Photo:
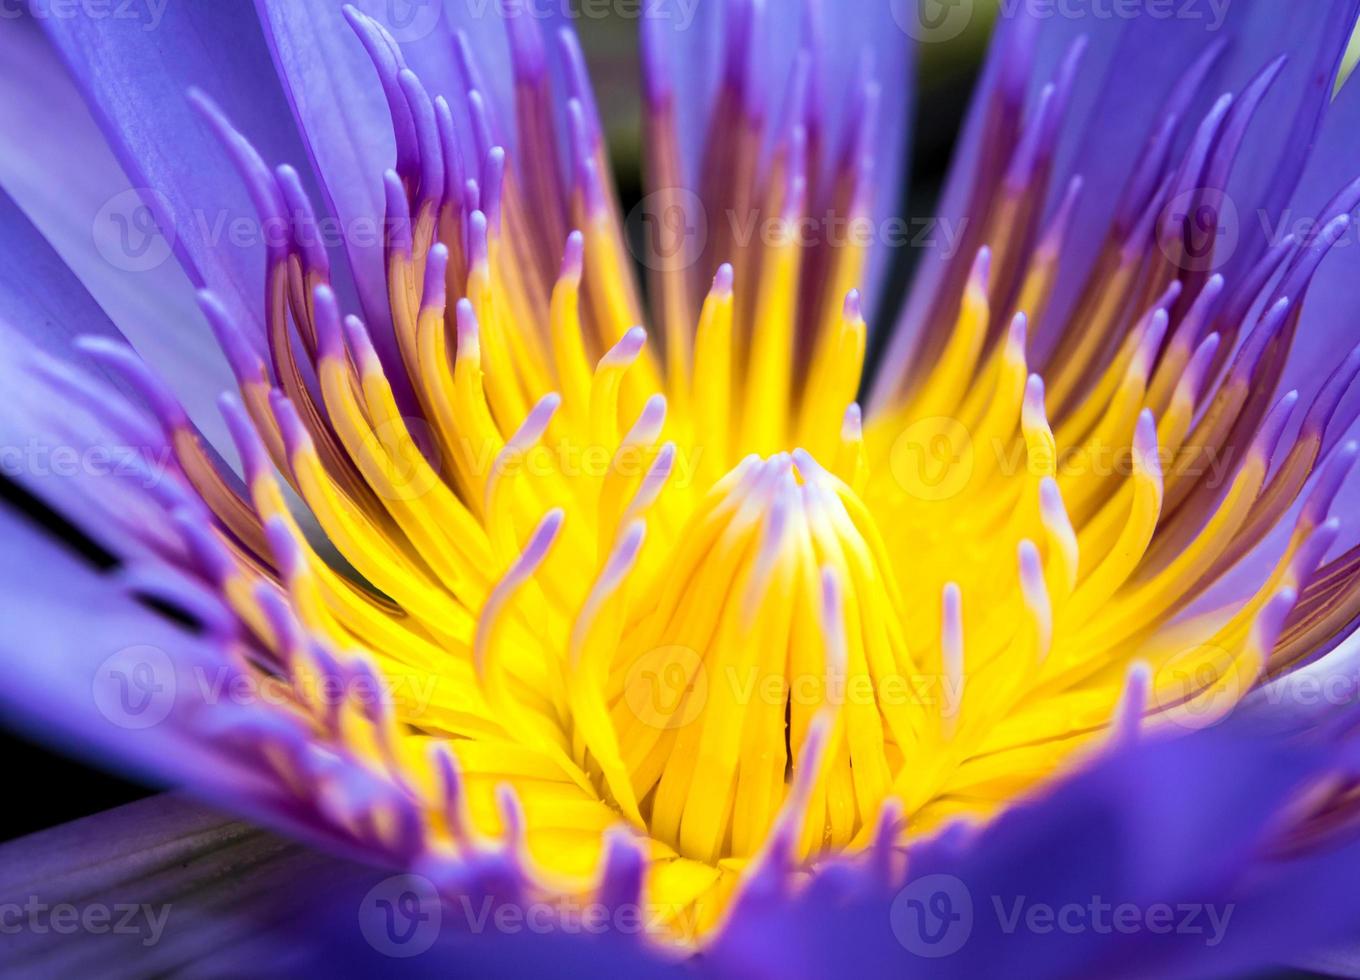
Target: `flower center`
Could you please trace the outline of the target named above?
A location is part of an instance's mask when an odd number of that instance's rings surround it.
[[[819,712],[838,714],[804,821],[804,851],[845,847],[877,814],[901,757],[884,736],[899,715],[879,706],[880,686],[909,678],[909,660],[895,608],[896,589],[872,521],[849,488],[802,451],[746,459],[713,488],[686,524],[676,548],[655,571],[639,616],[625,629],[610,679],[611,714],[631,786],[652,834],[699,861],[752,856],[760,849],[782,806],[810,727]]]
[[[1262,674],[1297,659],[1354,612],[1315,592],[1277,648],[1285,620],[1337,533],[1325,514],[1357,449],[1347,448],[1315,483],[1279,560],[1256,571],[1256,592],[1211,618],[1182,616],[1291,509],[1328,438],[1324,423],[1360,365],[1357,354],[1320,395],[1287,455],[1276,455],[1298,396],[1266,409],[1314,262],[1302,249],[1273,286],[1283,255],[1260,259],[1236,315],[1219,314],[1225,279],[1183,276],[1144,255],[1145,223],[1118,222],[1069,324],[1046,309],[1079,180],[1039,239],[1044,148],[1059,130],[1042,111],[1028,121],[1009,176],[965,241],[974,263],[953,262],[927,315],[887,349],[868,419],[861,420],[864,247],[802,244],[791,231],[813,204],[862,213],[865,146],[878,89],[867,84],[842,158],[855,167],[829,175],[798,112],[761,170],[740,97],[720,99],[708,209],[777,216],[776,234],[744,245],[717,234],[695,263],[652,269],[658,343],[649,343],[574,41],[569,180],[559,187],[545,152],[510,162],[468,64],[457,106],[427,92],[377,25],[351,11],[393,110],[398,167],[384,174],[384,287],[361,301],[370,322],[342,315],[325,250],[304,248],[316,221],[289,167],[273,172],[216,108],[200,100],[267,219],[293,229],[269,254],[263,338],[246,332],[211,295],[202,298],[241,387],[221,404],[246,471],[244,494],[217,467],[178,408],[129,352],[101,351],[155,407],[191,489],[156,488],[239,631],[240,670],[289,678],[298,693],[285,727],[255,735],[267,764],[337,825],[399,864],[511,852],[565,891],[599,879],[609,827],[645,834],[648,898],[718,923],[742,875],[898,837],[897,813],[916,836],[959,818],[984,818],[1087,753],[1143,724],[1190,726],[1222,716]],[[537,46],[519,34],[521,132],[554,118]],[[337,704],[311,697],[317,680],[386,682],[391,697]],[[1198,459],[1238,451],[1222,482],[1205,480]],[[1060,339],[1052,353],[1035,354],[1031,324]],[[658,121],[670,119],[670,89],[654,94]],[[1134,186],[1128,212],[1159,213]],[[1307,246],[1320,259],[1345,222]],[[1262,288],[1265,313],[1252,325],[1245,314]],[[660,190],[669,216],[679,191]]]

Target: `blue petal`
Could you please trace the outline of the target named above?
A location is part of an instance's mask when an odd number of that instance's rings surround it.
[[[537,20],[542,31],[549,41],[555,28],[564,21],[561,4],[472,3],[467,0],[360,0],[354,5],[384,25],[399,44],[407,64],[416,73],[432,96],[442,95],[455,105],[464,93],[455,59],[451,56],[458,31],[466,32],[476,57],[482,81],[490,91],[483,93],[494,116],[509,121],[514,119],[514,85],[508,37],[499,11],[521,9]],[[518,148],[512,125],[505,128],[506,148],[513,155]],[[353,44],[352,34],[342,22],[339,27],[348,33]]]
[[[383,178],[398,159],[391,112],[372,61],[335,0],[255,0],[277,71],[334,215],[339,220],[363,310],[386,361],[399,364],[392,339],[381,231],[386,214]],[[419,77],[432,97],[442,95],[458,106],[464,95],[455,66],[454,37],[459,29],[467,29],[488,86],[492,110],[502,119],[514,119],[506,34],[494,3],[479,9],[454,0],[427,2],[365,0],[355,5],[388,27],[401,46],[403,59]],[[513,126],[500,130],[505,137],[513,134]]]
[[[559,931],[543,936],[526,908],[505,929],[481,918],[480,901],[449,900],[429,922],[387,924],[381,902],[398,898],[407,879],[329,857],[172,796],[159,796],[0,845],[0,907],[18,907],[5,924],[27,924],[31,913],[33,928],[0,933],[7,976],[80,976],[104,973],[111,962],[134,975],[161,975],[184,971],[196,976],[379,976],[399,967],[402,976],[429,977],[668,977],[691,976],[693,970],[636,941],[637,936],[589,937]],[[80,910],[116,909],[126,928],[58,933],[50,928],[46,910],[65,904]]]
[[[0,531],[9,545],[0,556],[0,598],[7,626],[0,647],[7,682],[0,689],[6,720],[39,739],[88,754],[157,783],[196,783],[221,788],[250,786],[258,779],[198,738],[188,738],[187,710],[196,687],[194,669],[219,663],[214,650],[131,598],[113,579],[97,573],[7,509],[0,509]],[[151,683],[130,692],[126,703],[117,698],[120,679],[130,677],[122,668],[148,663]]]
[[[903,190],[907,183],[908,143],[913,104],[915,46],[891,13],[894,5],[861,0],[860,4],[821,3],[818,45],[825,59],[820,96],[826,112],[829,150],[839,146],[854,106],[851,92],[865,51],[869,52],[880,89],[879,126],[874,142],[874,172],[877,185],[870,212],[877,233],[874,240],[879,243],[870,256],[864,274],[864,291],[868,308],[872,311],[881,295],[893,256],[886,242],[888,220],[904,213]]]
[[[1262,252],[1265,242],[1257,212],[1275,213],[1292,192],[1326,105],[1357,7],[1357,0],[1329,0],[1317,5],[1249,3],[1181,8],[1196,15],[1168,18],[1149,9],[1134,17],[1117,17],[1107,22],[1086,18],[1066,27],[1085,31],[1092,42],[1083,61],[1081,90],[1073,104],[1055,171],[1055,187],[1061,188],[1068,177],[1079,173],[1085,181],[1083,199],[1064,258],[1064,275],[1055,296],[1056,310],[1066,310],[1106,231],[1111,215],[1099,202],[1116,201],[1145,143],[1163,116],[1168,98],[1196,59],[1221,38],[1227,44],[1182,116],[1180,147],[1214,101],[1225,92],[1238,92],[1276,57],[1287,55],[1287,61],[1256,112],[1230,175],[1226,193],[1238,205],[1242,237],[1228,270],[1240,273]],[[1040,33],[1051,45],[1047,24]]]
[[[193,291],[159,234],[143,239],[139,223],[148,213],[118,165],[51,45],[27,18],[0,31],[0,127],[10,138],[0,159],[0,184],[15,200],[0,195],[0,239],[11,270],[0,285],[0,317],[30,341],[62,358],[80,359],[69,343],[71,333],[121,334],[173,388],[196,423],[214,445],[230,447],[214,399],[218,392],[235,386],[228,369],[193,301]],[[119,237],[121,221],[131,237]]]
[[[0,190],[0,243],[8,257],[8,274],[0,279],[0,345],[8,352],[0,362],[0,476],[18,481],[114,553],[137,557],[163,543],[164,508],[146,497],[146,482],[164,478],[171,453],[159,430],[127,402],[136,396],[121,378],[113,377],[73,345],[76,335],[115,340],[119,333],[78,280],[4,192]],[[223,423],[202,389],[190,398],[204,416],[204,431],[228,443]],[[148,339],[152,351],[165,352]]]
[[[222,636],[190,633],[140,601],[118,576],[98,573],[6,507],[0,507],[0,537],[8,543],[0,557],[0,614],[7,627],[0,639],[0,661],[6,682],[0,686],[0,711],[7,725],[43,743],[150,784],[189,789],[196,797],[340,854],[353,854],[353,840],[319,815],[310,802],[301,800],[257,754],[259,740],[240,733],[264,730],[291,736],[290,721],[261,700],[245,704],[226,696],[236,671]],[[181,571],[142,557],[133,570],[189,581]],[[349,762],[337,761],[332,768],[338,775],[358,770]],[[118,479],[102,476],[108,493],[117,492]],[[220,600],[205,595],[205,608]]]
[[[1280,391],[1299,389],[1306,405],[1360,339],[1360,229],[1353,211],[1351,227],[1321,263],[1305,296],[1301,319],[1280,385]],[[1326,113],[1296,190],[1284,209],[1268,214],[1253,213],[1242,220],[1256,222],[1275,241],[1289,234],[1307,235],[1333,216],[1323,210],[1338,191],[1360,177],[1360,87],[1352,78],[1340,91]],[[1360,435],[1360,385],[1355,385],[1342,400],[1328,431],[1328,445]],[[1356,520],[1360,515],[1360,476],[1353,472],[1336,499],[1332,513],[1346,521],[1341,540],[1354,541]]]
[[[861,79],[866,55],[882,91],[873,147],[876,184],[871,214],[876,230],[901,211],[901,194],[905,179],[913,77],[914,43],[900,20],[902,4],[868,0],[799,0],[795,2],[695,2],[691,0],[664,0],[646,11],[656,22],[667,49],[666,60],[674,77],[682,170],[687,186],[698,189],[704,147],[713,131],[712,110],[724,70],[723,54],[730,12],[744,5],[756,8],[750,85],[764,104],[769,128],[774,131],[800,46],[814,50],[816,113],[825,127],[821,165],[825,169],[835,165],[855,104],[856,85]],[[864,290],[870,309],[881,290],[891,255],[880,233],[864,274]]]
[[[390,333],[386,281],[381,236],[376,233],[384,219],[383,173],[395,164],[395,148],[391,118],[371,61],[341,13],[340,5],[330,0],[298,0],[294,2],[257,1],[261,23],[287,96],[334,215],[345,230],[372,229],[370,234],[349,233],[344,238],[364,312],[380,342]]]
[[[1205,975],[1263,969],[1352,933],[1360,914],[1345,897],[1360,858],[1360,847],[1338,841],[1298,856],[1271,855],[1270,846],[1300,793],[1341,760],[1334,751],[1255,738],[1226,727],[1179,740],[1141,743],[1106,755],[1029,803],[1022,803],[979,831],[955,828],[909,850],[905,886],[892,885],[855,866],[821,872],[796,898],[758,898],[737,908],[708,960],[722,976],[780,977],[829,975],[966,977],[1004,975],[1022,964],[1025,975],[1052,977]],[[1198,929],[1162,928],[1146,916],[1159,904],[1198,906]],[[1115,932],[1111,927],[1112,908],[1128,903],[1136,926]],[[1103,903],[1103,925],[1098,925],[1093,903]],[[1212,928],[1208,908],[1219,917],[1221,928]]]
[[[662,4],[654,19],[665,28],[657,33],[665,42],[669,55],[665,61],[675,78],[676,104],[681,161],[687,187],[698,188],[701,162],[712,109],[723,68],[724,11],[734,5],[725,0],[715,3],[692,4],[672,0]]]
[[[1257,219],[1278,218],[1283,207],[1304,183],[1299,179],[1310,160],[1322,126],[1331,113],[1329,106],[1340,64],[1360,7],[1358,0],[1328,0],[1311,5],[1259,3],[1228,10],[1228,28],[1237,32],[1224,65],[1223,84],[1236,87],[1281,53],[1289,55],[1283,71],[1258,110],[1257,120],[1247,138],[1227,189],[1230,197],[1262,212]],[[1359,164],[1328,192],[1334,194],[1360,174]],[[1264,228],[1252,229],[1253,238],[1260,238]],[[1280,120],[1289,120],[1286,130]]]
[[[66,333],[84,324],[94,333],[113,331],[97,310],[86,319],[68,319],[67,314],[83,298],[86,313],[93,305],[77,284],[54,294],[68,299],[62,306],[27,304],[22,308],[27,316],[47,317],[64,326],[46,337],[60,351],[55,358],[29,346],[33,342],[6,325],[5,315],[0,315],[0,341],[11,353],[0,361],[0,389],[6,393],[0,404],[0,475],[15,481],[66,518],[112,554],[137,560],[171,554],[178,548],[172,535],[167,532],[164,507],[150,498],[149,491],[168,480],[169,449],[158,428],[126,403],[131,393],[121,387],[121,380],[101,377],[96,366],[89,371],[64,362]],[[0,307],[15,296],[12,290],[0,290]],[[28,257],[42,254],[37,248]]]
[[[326,936],[307,930],[313,907],[333,887],[372,873],[320,854],[174,796],[158,796],[0,845],[0,905],[13,909],[6,924],[32,925],[0,934],[0,949],[7,977],[106,976],[114,963],[122,975],[162,975],[184,972],[199,976],[274,975],[322,966],[328,958]],[[91,928],[57,930],[50,910],[63,905],[74,907]],[[341,976],[345,964],[331,959],[331,970]]]
[[[1320,974],[1330,977],[1342,977],[1351,978],[1360,977],[1360,943],[1352,941],[1326,949],[1315,954],[1296,957],[1289,961],[1290,965],[1298,969]]]
[[[139,5],[140,17],[74,17],[45,19],[43,24],[77,80],[119,161],[164,230],[192,283],[215,291],[239,322],[262,332],[265,259],[264,236],[243,184],[215,136],[185,98],[193,85],[210,94],[270,163],[301,162],[306,158],[257,21],[236,3]]]
[[[10,197],[0,190],[0,248],[6,256],[6,274],[0,278],[0,321],[13,325],[15,332],[7,338],[13,343],[33,345],[59,357],[70,357],[72,337],[82,333],[116,337],[118,332],[79,281]]]
[[[1354,247],[1360,232],[1354,225],[1320,265],[1305,299],[1303,314],[1283,381],[1285,388],[1301,385],[1305,394],[1314,389],[1351,346],[1360,341],[1360,248]],[[1327,113],[1297,190],[1283,214],[1272,218],[1268,230],[1277,237],[1309,230],[1330,199],[1343,187],[1360,177],[1360,89],[1353,79],[1343,86]]]
[[[1053,76],[1069,45],[1081,35],[1087,41],[1077,86],[1062,130],[1049,191],[1049,212],[1057,208],[1069,178],[1080,174],[1085,184],[1066,240],[1046,323],[1061,323],[1085,282],[1109,228],[1115,205],[1148,139],[1164,117],[1171,94],[1200,57],[1209,57],[1215,42],[1225,44],[1180,116],[1178,151],[1213,100],[1226,91],[1237,91],[1281,53],[1289,57],[1250,124],[1227,188],[1238,209],[1242,239],[1228,271],[1245,268],[1265,245],[1257,211],[1273,216],[1290,193],[1313,141],[1357,6],[1356,0],[1329,0],[1321,10],[1292,4],[1252,3],[1181,5],[1185,16],[1169,15],[1165,3],[1111,16],[1037,16],[1031,5],[1015,5],[998,26],[936,217],[956,227],[968,217],[970,191],[983,168],[999,164],[981,158],[988,108],[1004,91],[1028,106]],[[925,254],[875,387],[875,404],[880,404],[906,367],[913,339],[937,300],[951,263],[972,260],[937,249]],[[1021,67],[1007,86],[1007,61]],[[1288,131],[1278,121],[1291,119]]]

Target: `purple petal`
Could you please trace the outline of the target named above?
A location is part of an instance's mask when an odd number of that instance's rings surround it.
[[[1056,977],[1139,975],[1175,976],[1263,969],[1349,934],[1360,915],[1345,898],[1360,852],[1356,844],[1324,846],[1304,857],[1267,856],[1281,817],[1304,788],[1338,761],[1333,752],[1244,736],[1226,728],[1172,741],[1141,742],[1108,755],[976,832],[958,826],[910,849],[905,887],[883,883],[883,869],[841,865],[821,872],[797,898],[759,896],[734,909],[730,928],[708,958],[723,976],[987,976],[1023,962],[1026,974]],[[1149,915],[1162,904],[1197,906],[1199,930],[1166,928]],[[1113,908],[1128,904],[1129,927],[1112,928]]]
[[[280,1],[258,0],[259,17],[277,70],[333,213],[347,233],[344,237],[364,313],[380,343],[390,334],[390,322],[380,230],[385,216],[383,174],[395,164],[396,152],[391,116],[371,60],[343,16],[339,4],[323,0]],[[372,229],[371,234],[357,234],[360,228]]]
[[[985,138],[994,126],[987,115],[1001,105],[1032,106],[1042,87],[1051,81],[1070,44],[1081,35],[1087,42],[1072,100],[1060,136],[1048,198],[1049,215],[1058,208],[1070,177],[1083,177],[1082,206],[1074,211],[1046,321],[1059,324],[1074,303],[1114,218],[1114,209],[1144,147],[1175,104],[1180,134],[1172,149],[1178,155],[1206,110],[1224,91],[1237,91],[1281,53],[1289,57],[1247,129],[1228,183],[1243,235],[1230,268],[1240,274],[1265,245],[1257,210],[1273,215],[1289,195],[1313,139],[1348,32],[1342,25],[1354,24],[1356,0],[1329,0],[1324,11],[1270,3],[1186,6],[1186,16],[1165,16],[1149,8],[1128,16],[1036,17],[1029,5],[1016,5],[998,26],[989,58],[959,143],[936,220],[954,227],[983,220],[970,205],[971,189],[980,176],[1005,164],[984,156]],[[906,369],[914,338],[944,294],[956,256],[938,248],[924,257],[875,387],[875,404],[880,404]],[[1192,68],[1203,73],[1202,82],[1190,86]],[[1291,119],[1288,131],[1277,121]]]
[[[329,0],[255,0],[260,19],[277,70],[331,209],[340,224],[362,307],[384,359],[391,365],[399,363],[391,335],[382,232],[386,215],[383,177],[399,160],[392,113],[372,59],[343,12],[343,5]],[[465,29],[491,91],[486,93],[494,119],[513,121],[513,96],[506,35],[495,3],[468,6],[456,0],[394,3],[365,0],[354,6],[385,26],[400,47],[403,62],[416,73],[430,97],[443,96],[457,108],[466,96],[454,53],[456,32]],[[513,125],[497,130],[508,140],[513,134]],[[459,131],[468,132],[465,120]]]
[[[267,742],[286,752],[303,743],[303,736],[284,715],[271,709],[263,697],[242,702],[231,695],[237,672],[222,636],[190,633],[137,599],[117,578],[96,572],[7,508],[0,508],[0,533],[9,545],[0,556],[0,605],[7,628],[0,640],[0,659],[7,682],[0,686],[0,707],[7,724],[41,742],[153,784],[185,788],[199,798],[341,853],[354,853],[352,840],[288,788],[273,768],[263,763],[259,751]],[[365,776],[350,761],[323,758],[335,780],[351,778],[359,788]],[[163,564],[153,567],[183,578],[185,574]]]
[[[0,845],[0,907],[18,906],[19,923],[35,927],[0,933],[7,976],[70,976],[104,974],[112,963],[132,976],[157,975],[185,971],[197,976],[277,975],[313,972],[336,976],[379,976],[398,968],[405,977],[520,977],[547,973],[561,977],[665,977],[691,974],[681,963],[638,942],[624,927],[621,935],[597,936],[567,931],[551,923],[552,906],[519,904],[491,919],[480,900],[431,902],[421,920],[387,919],[407,906],[385,905],[425,891],[433,899],[433,885],[418,875],[393,875],[332,858],[172,796],[159,796]],[[124,928],[55,930],[50,910],[70,904],[81,916],[112,913]]]
[[[0,595],[9,627],[0,645],[8,682],[0,693],[7,719],[36,738],[90,753],[159,782],[205,781],[219,787],[253,784],[257,779],[196,738],[184,738],[190,729],[186,713],[196,689],[194,668],[210,669],[220,661],[206,643],[180,630],[121,590],[115,580],[98,574],[7,510],[0,510],[0,526],[11,545],[0,559]],[[123,700],[119,699],[121,681],[146,680]]]
[[[1223,78],[1225,85],[1238,86],[1279,54],[1289,56],[1280,76],[1262,102],[1227,188],[1230,197],[1275,220],[1294,194],[1297,183],[1301,190],[1308,184],[1299,178],[1315,154],[1320,128],[1333,112],[1332,93],[1351,27],[1355,24],[1360,7],[1358,0],[1330,0],[1305,7],[1292,4],[1251,4],[1228,12],[1227,29],[1234,32],[1234,43],[1225,60]],[[1329,191],[1333,194],[1360,174],[1358,167]],[[1236,267],[1242,269],[1260,250],[1261,240],[1256,252],[1243,255]],[[1290,120],[1286,131],[1278,120]],[[1264,229],[1252,229],[1254,238]]]
[[[80,333],[116,337],[120,334],[71,271],[8,195],[0,190],[0,248],[6,256],[7,273],[0,281],[0,321],[8,325],[6,339],[10,343],[32,346],[63,358],[72,356],[71,340]]]
[[[892,15],[895,5],[862,0],[856,4],[821,2],[817,31],[818,47],[822,57],[820,95],[825,111],[828,151],[834,154],[842,143],[856,108],[854,85],[860,77],[864,57],[869,57],[880,94],[877,131],[872,142],[874,189],[869,215],[879,233],[865,270],[863,289],[867,309],[872,311],[880,300],[893,254],[884,242],[888,220],[904,213],[903,190],[907,177],[909,133],[913,106],[915,46]]]
[[[15,200],[0,203],[0,232],[11,269],[0,288],[9,295],[0,300],[0,318],[31,341],[60,357],[79,358],[69,347],[69,333],[122,334],[171,385],[205,435],[218,446],[228,443],[214,403],[216,393],[232,386],[231,374],[193,303],[193,291],[160,235],[144,240],[140,223],[150,215],[117,163],[51,45],[32,22],[24,18],[0,34],[0,127],[10,138],[0,162],[0,184]]]
[[[767,123],[767,152],[779,133],[781,103],[800,50],[810,50],[814,89],[809,114],[822,128],[820,169],[826,173],[836,166],[859,104],[859,87],[868,72],[879,88],[878,124],[869,143],[875,181],[869,215],[880,232],[889,218],[900,213],[910,118],[914,43],[901,17],[909,5],[868,0],[803,0],[795,3],[699,2],[672,0],[649,10],[675,90],[682,172],[688,187],[699,188],[703,149],[713,130],[712,109],[724,73],[723,54],[737,9],[752,7],[750,88]],[[864,272],[864,291],[870,308],[878,297],[891,255],[880,234],[874,235],[875,247]]]
[[[261,337],[265,262],[264,233],[243,183],[214,134],[185,98],[190,86],[207,92],[270,163],[301,162],[306,158],[258,23],[235,3],[173,4],[140,8],[141,17],[75,17],[46,19],[43,24],[83,91],[114,152],[166,234],[193,285],[213,289],[240,324],[251,325]]]
[[[1288,962],[1295,968],[1331,977],[1360,977],[1360,943],[1353,940],[1310,955],[1306,955],[1293,958]]]
[[[22,928],[0,933],[0,951],[7,976],[23,976],[160,975],[178,972],[223,976],[321,967],[329,960],[332,971],[343,971],[343,961],[328,958],[325,937],[308,929],[315,903],[332,889],[371,873],[169,795],[151,798],[0,845],[0,905],[18,907]],[[60,928],[63,905],[76,909],[78,929]]]
[[[1286,201],[1304,163],[1328,98],[1348,33],[1341,25],[1355,23],[1356,0],[1329,0],[1321,9],[1287,4],[1256,3],[1198,7],[1196,16],[1168,18],[1148,14],[1101,23],[1085,17],[1074,25],[1092,39],[1082,73],[1084,94],[1077,95],[1055,171],[1058,181],[1080,173],[1086,182],[1085,201],[1116,201],[1146,140],[1165,113],[1168,98],[1195,60],[1214,43],[1227,42],[1223,54],[1212,63],[1204,82],[1186,103],[1180,128],[1193,127],[1222,93],[1240,91],[1255,75],[1282,54],[1288,57],[1248,128],[1226,189],[1238,209],[1242,239],[1230,268],[1241,276],[1266,244],[1257,219],[1260,209],[1271,215]],[[1077,273],[1086,270],[1106,229],[1110,214],[1095,206],[1078,215],[1063,264]],[[1056,310],[1064,310],[1081,279],[1065,271],[1055,297]],[[1288,131],[1278,121],[1291,120]]]
[[[25,301],[17,312],[28,317],[52,317],[65,328],[46,337],[58,354],[51,357],[6,324],[12,309],[0,309],[0,340],[11,353],[0,361],[0,387],[7,395],[0,404],[0,475],[19,483],[112,553],[130,559],[166,558],[180,548],[167,526],[165,505],[152,492],[172,492],[176,488],[170,450],[159,429],[126,402],[131,390],[121,378],[108,378],[96,364],[86,369],[66,363],[73,349],[68,331],[83,324],[111,335],[112,328],[63,266],[66,278],[33,279],[45,286],[66,286],[17,297]],[[40,239],[29,252],[19,252],[30,262],[47,251]],[[0,308],[8,305],[17,292],[0,287]],[[42,302],[49,290],[55,301]]]
[[[1357,231],[1353,227],[1320,265],[1304,301],[1304,312],[1282,383],[1283,389],[1298,387],[1306,395],[1311,393],[1360,337],[1357,318],[1360,313],[1360,249],[1353,247]],[[1360,176],[1360,161],[1355,153],[1360,133],[1360,86],[1351,81],[1344,85],[1327,113],[1298,187],[1283,214],[1271,218],[1267,231],[1278,239],[1286,234],[1312,231],[1323,208],[1339,190]],[[1324,222],[1332,215],[1321,215]]]

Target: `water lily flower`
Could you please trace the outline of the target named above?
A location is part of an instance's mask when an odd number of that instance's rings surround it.
[[[1360,581],[1352,489],[1360,301],[1353,251],[1360,85],[1334,86],[1358,2],[1005,6],[933,220],[915,227],[900,218],[912,48],[964,29],[972,3],[721,0],[640,5],[645,196],[621,205],[571,8],[538,2],[357,3],[287,0],[62,5],[38,2],[2,24],[0,198],[0,447],[30,506],[0,509],[5,721],[18,729],[250,821],[239,825],[177,800],[157,799],[5,846],[0,907],[8,969],[36,975],[361,971],[742,976],[1206,975],[1330,957],[1359,927],[1355,719]],[[911,293],[897,302],[903,248],[918,250]]]

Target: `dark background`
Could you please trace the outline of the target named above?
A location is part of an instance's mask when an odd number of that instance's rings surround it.
[[[58,755],[0,729],[0,745],[11,788],[6,805],[0,808],[0,840],[6,840],[131,801],[149,794],[151,790],[119,779],[100,770],[92,769],[64,756]],[[16,509],[33,521],[44,526],[84,558],[97,566],[111,568],[113,559],[57,515],[5,477],[0,476],[0,506]]]
[[[0,726],[0,750],[10,789],[7,806],[0,807],[0,840],[6,840],[138,799],[155,791],[151,788],[126,782],[5,732]],[[910,194],[903,176],[903,210],[908,217],[928,216],[947,167],[950,150],[963,114],[986,39],[986,25],[977,17],[971,30],[953,42],[925,46],[918,57],[916,106],[911,136]],[[641,195],[638,126],[640,99],[633,18],[616,17],[612,20],[583,19],[579,26],[606,124],[625,214]],[[11,482],[0,476],[0,506],[19,508],[34,521],[50,529],[90,561],[109,568],[114,562],[69,525]],[[910,256],[904,254],[897,287],[904,289]]]

